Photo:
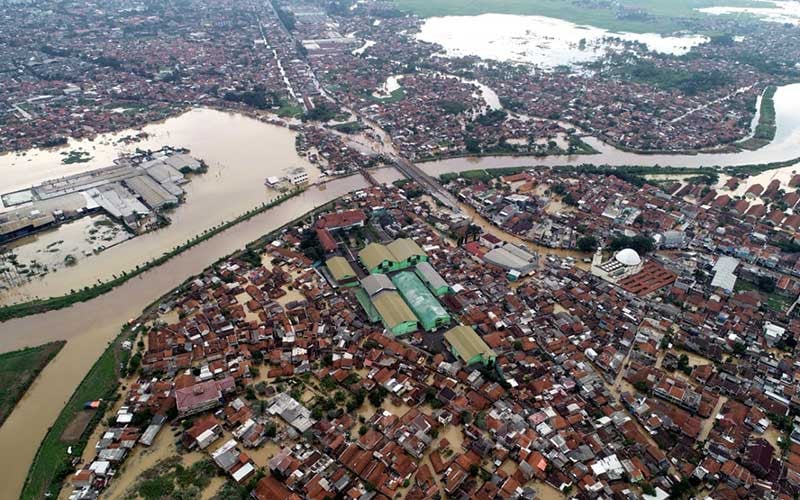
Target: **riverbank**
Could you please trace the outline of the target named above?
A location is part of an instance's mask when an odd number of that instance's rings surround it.
[[[54,358],[64,345],[65,341],[57,341],[38,346],[7,353],[0,354],[0,427],[21,398],[47,364]]]
[[[762,96],[758,112],[758,122],[753,133],[752,137],[736,144],[740,148],[753,151],[764,147],[774,140],[777,131],[776,120],[776,113],[774,97],[777,90],[776,86],[769,86],[765,90]]]
[[[114,399],[119,382],[120,367],[123,361],[122,341],[131,334],[124,328],[120,334],[106,349],[77,388],[41,442],[27,475],[20,498],[24,500],[33,500],[45,497],[57,497],[62,483],[72,471],[71,463],[72,457],[80,457],[89,437],[104,414],[104,407]],[[101,400],[100,407],[93,410],[84,409],[85,402]]]
[[[56,340],[67,340],[67,344],[51,363],[45,368],[0,429],[0,450],[14,450],[13,454],[0,455],[0,470],[4,471],[5,481],[0,481],[0,498],[17,498],[38,446],[80,382],[111,341],[118,335],[120,323],[140,315],[142,310],[165,293],[180,285],[189,277],[199,273],[222,256],[231,254],[249,243],[315,209],[351,192],[370,186],[361,175],[356,175],[327,182],[323,187],[307,189],[298,195],[197,245],[155,268],[92,300],[61,309],[9,320],[0,324],[0,353]]]
[[[78,457],[83,453],[87,440],[103,416],[106,403],[114,397],[121,375],[120,367],[126,365],[128,351],[121,349],[122,341],[127,340],[134,344],[136,335],[124,327],[121,332],[103,353],[80,384],[47,433],[38,450],[28,472],[21,496],[22,500],[40,498],[44,495],[57,495],[61,488],[63,481],[71,471],[70,456]],[[218,259],[203,270],[235,257],[252,249],[262,249],[269,242],[278,237],[285,228],[295,225],[308,218],[314,218],[320,213],[331,209],[338,199],[338,197],[248,243],[241,249]],[[78,435],[65,438],[65,429],[78,418],[85,401],[104,400],[102,404]],[[197,275],[185,278],[182,284],[159,297],[144,308],[139,323],[144,323],[149,314],[153,313],[160,302],[192,281]],[[66,452],[71,447],[71,456]]]
[[[161,265],[172,258],[200,243],[240,223],[268,210],[301,193],[303,189],[297,189],[291,192],[281,195],[269,203],[265,203],[260,206],[245,213],[231,221],[215,226],[203,233],[197,235],[183,244],[165,253],[160,257],[152,259],[130,271],[123,271],[122,275],[109,281],[98,283],[70,294],[17,304],[0,307],[0,322],[16,318],[71,306],[78,302],[85,302],[109,291],[153,268]]]

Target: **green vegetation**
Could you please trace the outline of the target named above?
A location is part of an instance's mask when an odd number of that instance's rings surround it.
[[[330,128],[337,131],[347,134],[354,134],[364,129],[365,127],[364,125],[357,121],[348,122],[339,124],[331,125]]]
[[[285,100],[281,100],[279,103],[279,107],[276,112],[279,117],[286,118],[300,118],[303,114],[303,109],[300,105],[295,102]]]
[[[121,349],[121,342],[130,336],[124,328],[121,333],[106,349],[83,380],[48,431],[37,452],[28,473],[21,495],[22,500],[37,499],[47,496],[56,496],[64,479],[72,472],[70,457],[67,453],[67,448],[72,447],[73,454],[79,456],[86,445],[89,436],[102,417],[105,406],[114,398],[119,382],[120,366],[128,354]],[[65,430],[82,411],[85,403],[94,400],[103,400],[101,407],[94,411],[89,422],[75,439],[68,438],[63,435]]]
[[[450,173],[442,174],[440,177],[441,182],[445,184],[457,178],[462,178],[471,181],[487,182],[494,179],[505,176],[520,173],[528,169],[530,167],[507,167],[503,168],[485,169],[466,171],[459,173]]]
[[[775,311],[780,312],[786,311],[792,303],[793,299],[786,297],[775,292],[775,283],[770,277],[765,280],[759,280],[755,283],[741,279],[737,279],[734,290],[735,292],[752,291],[757,291],[765,302],[767,307]]]
[[[92,158],[90,154],[84,151],[72,150],[67,153],[65,152],[61,154],[66,156],[62,159],[62,164],[69,165],[67,164],[84,163],[89,162]]]
[[[303,121],[317,121],[326,122],[337,117],[339,110],[337,106],[328,102],[321,102],[320,104],[305,113],[302,117]]]
[[[576,244],[578,250],[585,252],[594,252],[598,248],[599,244],[598,240],[593,236],[585,236],[577,239]]]
[[[749,150],[756,150],[770,143],[774,139],[777,130],[774,98],[777,88],[774,86],[769,86],[764,92],[760,105],[759,112],[759,120],[754,133],[753,137],[739,143],[738,146]]]
[[[611,240],[608,246],[609,251],[617,251],[627,248],[631,248],[641,255],[648,253],[654,249],[654,242],[649,236],[643,235],[639,235],[632,237],[628,237],[623,235],[619,235]]]
[[[696,71],[678,70],[667,68],[661,68],[649,61],[637,60],[638,61],[625,66],[620,70],[624,77],[633,81],[645,83],[665,89],[676,89],[687,95],[694,95],[732,83],[732,78],[720,71],[712,71],[706,72]]]
[[[718,5],[714,0],[623,0],[619,2],[593,1],[576,2],[567,0],[394,0],[400,9],[424,17],[451,15],[477,15],[485,13],[498,13],[524,15],[537,15],[558,18],[578,24],[586,24],[617,31],[671,33],[686,27],[679,18],[701,18],[707,16],[694,9]],[[726,0],[725,6],[754,6],[763,7],[763,4],[747,0]],[[616,7],[619,3],[625,10]]]
[[[64,345],[64,340],[45,344],[37,347],[27,348],[11,352],[0,354],[0,427],[28,388],[47,364],[51,361]]]
[[[203,459],[187,467],[182,466],[180,456],[174,456],[161,461],[141,474],[139,482],[134,487],[139,496],[147,500],[156,500],[169,497],[174,499],[183,498],[199,498],[201,492],[207,488],[218,469],[210,459]]]
[[[263,204],[228,222],[219,225],[191,239],[158,257],[149,261],[133,270],[128,272],[123,271],[122,275],[66,295],[0,307],[0,322],[6,321],[10,319],[68,307],[76,303],[88,301],[105,293],[123,284],[129,280],[163,264],[183,252],[238,224],[270,209],[291,198],[301,193],[303,189],[298,189],[281,195],[271,202]]]
[[[370,93],[363,96],[371,100],[378,101],[384,103],[389,103],[389,104],[398,102],[402,100],[406,97],[406,91],[402,88],[398,88],[390,93],[388,97],[378,97]]]

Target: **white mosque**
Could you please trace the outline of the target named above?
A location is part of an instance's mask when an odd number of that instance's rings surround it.
[[[617,252],[609,259],[604,262],[602,260],[602,248],[598,248],[593,258],[591,268],[591,273],[607,281],[615,283],[626,277],[633,275],[641,271],[643,264],[643,260],[636,251],[630,248],[626,248]]]

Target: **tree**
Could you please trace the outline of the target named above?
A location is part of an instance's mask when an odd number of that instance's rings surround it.
[[[759,290],[765,293],[769,294],[775,291],[776,284],[775,279],[769,276],[761,275],[757,279],[756,284]]]
[[[596,237],[592,236],[584,236],[579,238],[576,242],[577,247],[579,251],[586,252],[593,252],[599,247],[599,243]]]
[[[368,398],[370,402],[373,406],[377,408],[381,406],[385,398],[388,393],[383,387],[379,387],[369,392]]]

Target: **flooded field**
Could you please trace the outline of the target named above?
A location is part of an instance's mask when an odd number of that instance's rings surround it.
[[[0,292],[4,292],[14,287],[22,285],[32,279],[40,279],[49,274],[64,268],[73,266],[103,249],[112,247],[133,237],[124,227],[103,214],[100,214],[72,221],[52,230],[46,231],[13,241],[5,246],[0,254]]]
[[[763,21],[789,24],[800,25],[800,4],[792,1],[774,1],[764,0],[765,7],[729,7],[725,6],[704,8],[696,9],[700,12],[713,15],[751,15]]]
[[[33,237],[20,240],[12,245],[14,253],[40,255],[41,246],[23,248],[36,241],[45,241],[46,250],[78,247],[73,254],[78,260],[72,266],[58,266],[57,271],[7,290],[0,289],[0,304],[25,301],[33,298],[59,295],[134,268],[214,226],[237,217],[248,210],[277,196],[277,192],[264,186],[266,176],[279,176],[289,167],[304,166],[312,183],[319,178],[319,170],[295,153],[295,132],[243,116],[206,109],[196,109],[164,122],[143,127],[150,137],[138,143],[127,145],[117,144],[118,138],[130,135],[131,131],[101,136],[82,146],[92,151],[94,159],[75,168],[88,169],[108,165],[122,151],[129,152],[137,147],[144,149],[158,149],[166,145],[189,148],[193,156],[206,162],[209,168],[208,173],[191,176],[191,181],[185,185],[186,202],[167,214],[173,222],[166,228],[139,236],[112,248],[103,241],[86,246],[73,241],[74,233],[87,222],[81,221]],[[7,155],[0,157],[0,191],[7,191],[49,178],[73,172],[74,165],[58,165],[57,173],[50,168],[60,153],[49,150],[31,150],[25,156]],[[108,249],[94,256],[91,250],[101,244]],[[54,259],[65,260],[66,252],[54,252]],[[65,244],[48,248],[49,243],[63,239]]]
[[[428,18],[422,26],[417,38],[422,41],[442,45],[447,57],[476,56],[486,59],[523,64],[529,64],[550,69],[559,66],[590,62],[620,48],[623,42],[634,42],[643,44],[651,51],[679,55],[685,54],[694,46],[704,43],[708,40],[705,36],[694,35],[678,36],[664,36],[654,33],[616,33],[592,26],[584,26],[551,17],[498,14],[484,14],[476,16],[451,16]]]
[[[78,304],[69,308],[0,323],[0,352],[43,343],[48,339],[66,339],[67,343],[60,353],[41,373],[0,430],[0,450],[15,450],[15,454],[4,454],[0,460],[0,465],[7,480],[0,482],[0,498],[15,498],[19,493],[29,465],[42,438],[80,381],[126,320],[138,316],[144,307],[192,275],[198,273],[220,257],[229,254],[247,243],[313,209],[347,193],[368,186],[360,175],[329,181],[324,190],[314,187],[295,197],[198,245],[160,266],[89,302]]]

